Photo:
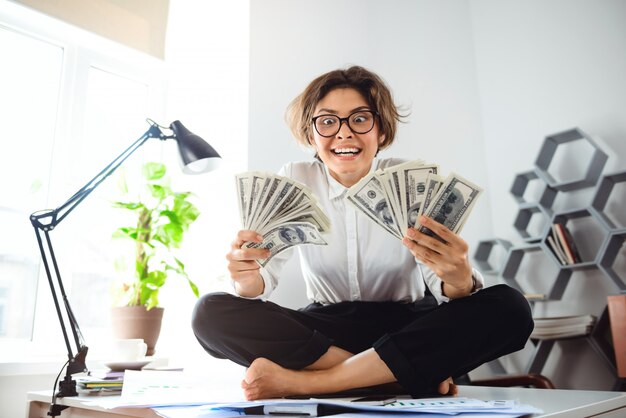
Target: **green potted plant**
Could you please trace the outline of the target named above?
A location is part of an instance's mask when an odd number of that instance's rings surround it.
[[[163,163],[147,162],[142,168],[145,190],[132,201],[118,201],[113,203],[114,207],[134,212],[136,221],[135,225],[119,227],[114,233],[112,237],[130,240],[134,242],[134,270],[132,279],[125,280],[114,292],[114,307],[112,311],[112,324],[114,336],[118,338],[143,338],[148,346],[147,355],[152,355],[160,332],[163,308],[159,307],[159,292],[170,275],[179,276],[186,280],[195,296],[199,296],[198,288],[185,271],[185,264],[175,256],[173,250],[179,248],[190,225],[196,220],[200,213],[197,207],[189,200],[191,192],[177,192],[172,190],[169,179],[166,175],[166,167]],[[120,185],[124,194],[129,195],[126,181],[122,178]]]

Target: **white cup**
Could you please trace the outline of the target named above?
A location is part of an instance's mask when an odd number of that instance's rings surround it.
[[[118,361],[136,361],[142,359],[145,355],[147,350],[147,346],[143,339],[114,339],[111,343],[111,351],[112,359]]]

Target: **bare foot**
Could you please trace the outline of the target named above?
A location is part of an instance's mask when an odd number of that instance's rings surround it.
[[[458,388],[456,385],[453,381],[451,377],[450,377],[445,380],[439,384],[438,391],[440,394],[445,395],[449,395],[456,396],[458,393]]]
[[[248,400],[264,399],[282,397],[291,395],[308,393],[305,386],[306,378],[306,374],[311,372],[286,369],[275,363],[265,358],[258,358],[252,362],[246,373],[241,385],[244,391],[244,396]]]

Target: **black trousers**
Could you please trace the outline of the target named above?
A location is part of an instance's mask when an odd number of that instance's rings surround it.
[[[215,357],[228,359],[247,367],[256,358],[265,357],[289,369],[301,369],[315,362],[333,345],[355,354],[373,347],[392,372],[401,386],[414,397],[429,396],[436,392],[438,384],[450,376],[455,377],[465,374],[484,363],[523,348],[533,328],[533,322],[529,304],[519,292],[505,285],[495,285],[481,290],[473,295],[438,305],[431,294],[416,303],[382,302],[343,302],[330,305],[312,304],[300,310],[284,308],[274,303],[240,298],[226,293],[205,294],[197,303],[193,313],[192,326],[197,339],[205,350]]]

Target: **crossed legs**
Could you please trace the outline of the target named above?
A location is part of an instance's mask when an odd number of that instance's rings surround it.
[[[241,385],[248,400],[293,395],[330,393],[397,382],[414,397],[456,393],[456,388],[447,376],[462,374],[489,360],[522,348],[533,327],[527,302],[516,291],[505,286],[494,286],[469,297],[417,312],[404,304],[348,303],[319,310],[293,311],[268,302],[252,301],[228,295],[208,295],[199,301],[194,314],[193,328],[201,345],[213,356],[230,359],[249,368]]]
[[[356,388],[375,386],[396,382],[396,378],[388,367],[380,358],[374,349],[369,349],[354,356],[336,347],[331,347],[328,352],[312,365],[302,370],[292,370],[284,368],[265,358],[255,359],[247,370],[241,385],[247,400],[273,398],[294,395],[319,394],[338,392]],[[448,394],[455,395],[458,391],[450,378],[440,383],[438,390],[440,394]],[[327,357],[345,358],[334,364]],[[340,356],[335,356],[334,349],[342,352]],[[322,364],[329,367],[319,367],[318,363]]]

